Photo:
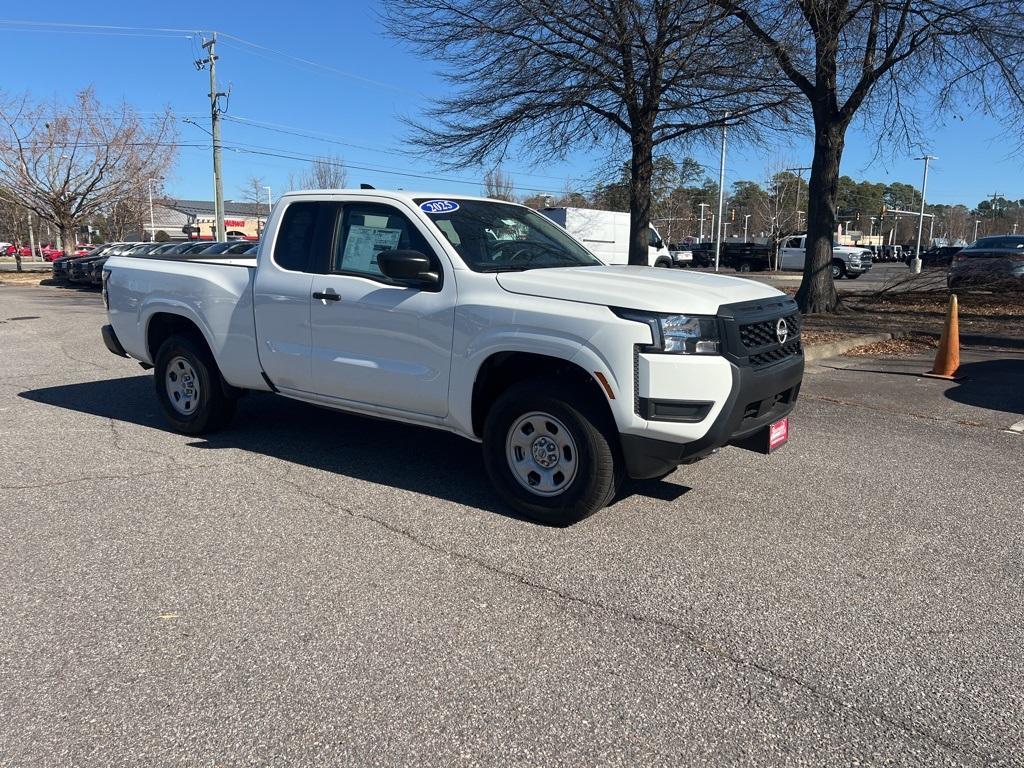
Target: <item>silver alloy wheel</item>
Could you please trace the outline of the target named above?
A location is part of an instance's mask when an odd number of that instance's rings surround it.
[[[532,493],[541,496],[555,496],[562,493],[570,486],[576,475],[578,466],[578,452],[572,435],[562,422],[549,414],[541,412],[530,412],[518,418],[508,430],[506,442],[506,453],[508,465],[519,484]]]
[[[188,416],[194,413],[199,403],[200,389],[197,375],[190,362],[182,356],[176,356],[168,364],[165,375],[165,385],[168,397],[172,406],[183,415]]]

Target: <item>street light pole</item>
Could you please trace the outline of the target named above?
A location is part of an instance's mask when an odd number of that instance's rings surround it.
[[[748,242],[748,221],[751,216],[749,213],[744,216],[744,242]]]
[[[699,203],[700,213],[700,226],[698,242],[701,243],[703,242],[704,227],[705,209],[710,207],[710,205],[705,203]]]
[[[980,222],[981,221],[976,219],[975,223],[974,232],[974,241],[977,241],[978,237],[978,231]]]
[[[915,257],[913,263],[912,268],[913,274],[920,274],[922,265],[920,258],[923,227],[923,223],[925,208],[925,201],[929,164],[931,160],[938,159],[934,156],[926,155],[918,159],[924,160],[924,168],[921,192],[921,200]]]

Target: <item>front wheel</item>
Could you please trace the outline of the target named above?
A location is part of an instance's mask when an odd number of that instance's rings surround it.
[[[846,275],[845,263],[838,261],[833,261],[831,268],[832,279],[837,280],[842,278]]]
[[[565,526],[587,517],[608,504],[614,496],[621,482],[621,462],[617,461],[613,432],[597,406],[578,392],[574,394],[555,378],[523,382],[511,387],[501,395],[490,410],[484,427],[483,452],[486,470],[497,491],[510,506],[528,518],[547,525]]]
[[[166,417],[174,430],[185,434],[196,435],[215,431],[226,425],[234,415],[236,400],[229,393],[215,362],[204,345],[187,336],[173,335],[160,346],[155,358],[154,379],[157,398]]]
[[[660,257],[654,262],[654,267],[661,268],[671,268],[672,264],[670,260],[664,257]]]

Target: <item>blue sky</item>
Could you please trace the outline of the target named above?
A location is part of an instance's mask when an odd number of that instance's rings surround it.
[[[218,74],[222,86],[231,85],[232,93],[222,136],[225,146],[304,157],[325,153],[341,153],[349,166],[348,183],[479,194],[482,170],[469,168],[452,171],[402,153],[408,130],[397,118],[418,115],[430,97],[444,91],[435,62],[418,59],[382,33],[373,2],[214,2],[139,3],[52,0],[38,7],[22,4],[1,14],[8,22],[53,22],[187,30],[217,30],[242,39],[221,38]],[[4,63],[0,89],[67,101],[80,88],[94,84],[101,102],[127,101],[143,114],[170,108],[208,128],[208,75],[194,68],[198,37],[176,32],[55,31],[26,24],[0,23],[0,44]],[[1024,198],[1020,156],[1009,156],[998,125],[982,116],[973,114],[932,130],[929,150],[940,158],[932,164],[928,193],[929,202],[975,204],[996,190],[1011,199]],[[595,169],[608,160],[607,151],[581,148],[563,162],[534,167],[513,158],[505,163],[520,192],[542,191],[557,193],[567,186],[590,187]],[[853,127],[848,138],[842,173],[876,181],[920,184],[922,165],[909,149],[879,161],[874,138]],[[224,197],[243,200],[242,187],[251,176],[263,177],[277,195],[286,188],[290,172],[302,171],[305,161],[227,150],[224,154]],[[810,141],[797,135],[790,144],[768,153],[731,146],[727,163],[727,184],[740,179],[764,180],[768,166],[809,166]],[[212,198],[209,149],[183,148],[166,189],[180,198]],[[182,143],[204,143],[210,137],[201,129],[182,121],[179,126]],[[717,177],[718,152],[700,149],[691,153]],[[432,176],[445,180],[419,179],[385,171]],[[316,64],[303,64],[275,52],[308,59]]]

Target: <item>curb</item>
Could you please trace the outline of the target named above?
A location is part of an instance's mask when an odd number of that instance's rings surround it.
[[[880,333],[855,336],[845,339],[832,342],[807,346],[804,350],[805,362],[810,362],[839,356],[854,348],[889,340],[895,337],[902,337],[902,333]]]

